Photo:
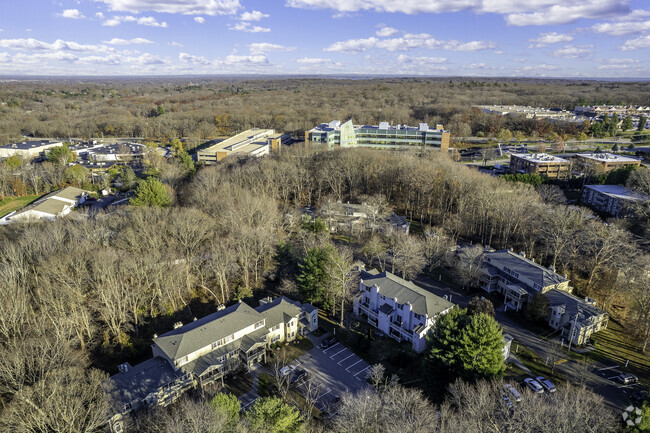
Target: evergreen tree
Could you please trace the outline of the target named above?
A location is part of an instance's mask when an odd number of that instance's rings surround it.
[[[222,392],[215,395],[215,396],[209,403],[209,404],[215,412],[223,413],[228,419],[230,425],[236,425],[239,421],[239,415],[241,408],[241,404],[237,397],[229,393]]]
[[[626,116],[622,123],[621,127],[623,131],[626,131],[632,129],[633,125],[633,121],[630,115]]]
[[[639,132],[644,130],[647,119],[644,115],[640,115],[642,116],[639,116],[638,128],[637,129]]]
[[[499,324],[489,315],[482,313],[476,313],[469,316],[466,309],[454,309],[439,319],[433,332],[428,336],[429,350],[426,360],[430,367],[436,370],[444,369],[448,373],[470,380],[493,377],[502,375],[505,370],[505,364],[502,353],[503,345],[503,335]]]
[[[325,294],[329,276],[326,271],[328,262],[334,249],[329,245],[310,249],[307,254],[299,265],[300,273],[296,278],[299,290],[308,302],[313,303],[321,303],[327,300]]]
[[[276,397],[264,397],[256,401],[251,410],[247,413],[246,417],[254,432],[283,433],[296,433],[300,430],[302,423],[300,414],[296,408],[285,403],[280,399]]]
[[[149,177],[149,178],[139,183],[134,196],[131,198],[129,204],[137,206],[146,206],[167,207],[171,204],[171,200],[164,185],[157,179],[153,177]]]

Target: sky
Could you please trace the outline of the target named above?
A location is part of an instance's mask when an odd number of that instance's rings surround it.
[[[329,74],[455,76],[627,78],[650,79],[650,0],[203,0],[0,0],[0,75],[90,75],[291,74]]]

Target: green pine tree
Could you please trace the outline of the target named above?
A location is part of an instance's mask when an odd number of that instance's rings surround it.
[[[296,433],[301,429],[302,421],[300,414],[296,408],[287,404],[277,397],[264,397],[256,401],[251,409],[246,415],[250,425],[254,431],[274,433]]]
[[[321,303],[326,302],[325,291],[327,284],[328,276],[326,270],[333,249],[330,244],[325,246],[310,249],[307,254],[299,265],[300,272],[296,278],[299,290],[308,302],[313,303]]]
[[[150,177],[139,183],[134,195],[130,200],[129,204],[137,206],[168,207],[171,203],[171,199],[164,185],[159,180],[154,177]]]

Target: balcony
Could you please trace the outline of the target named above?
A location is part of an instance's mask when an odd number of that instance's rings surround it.
[[[390,329],[400,334],[400,338],[401,337],[409,339],[412,338],[412,331],[410,331],[402,327],[403,323],[402,322],[390,321]]]
[[[367,314],[369,318],[372,318],[376,320],[378,319],[378,313],[370,309],[369,305],[361,303],[360,305],[359,303],[359,309],[366,314]]]

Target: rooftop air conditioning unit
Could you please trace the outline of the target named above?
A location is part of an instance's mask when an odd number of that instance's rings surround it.
[[[179,322],[174,323],[173,328],[173,329],[177,329],[183,326],[183,323],[179,321]]]

